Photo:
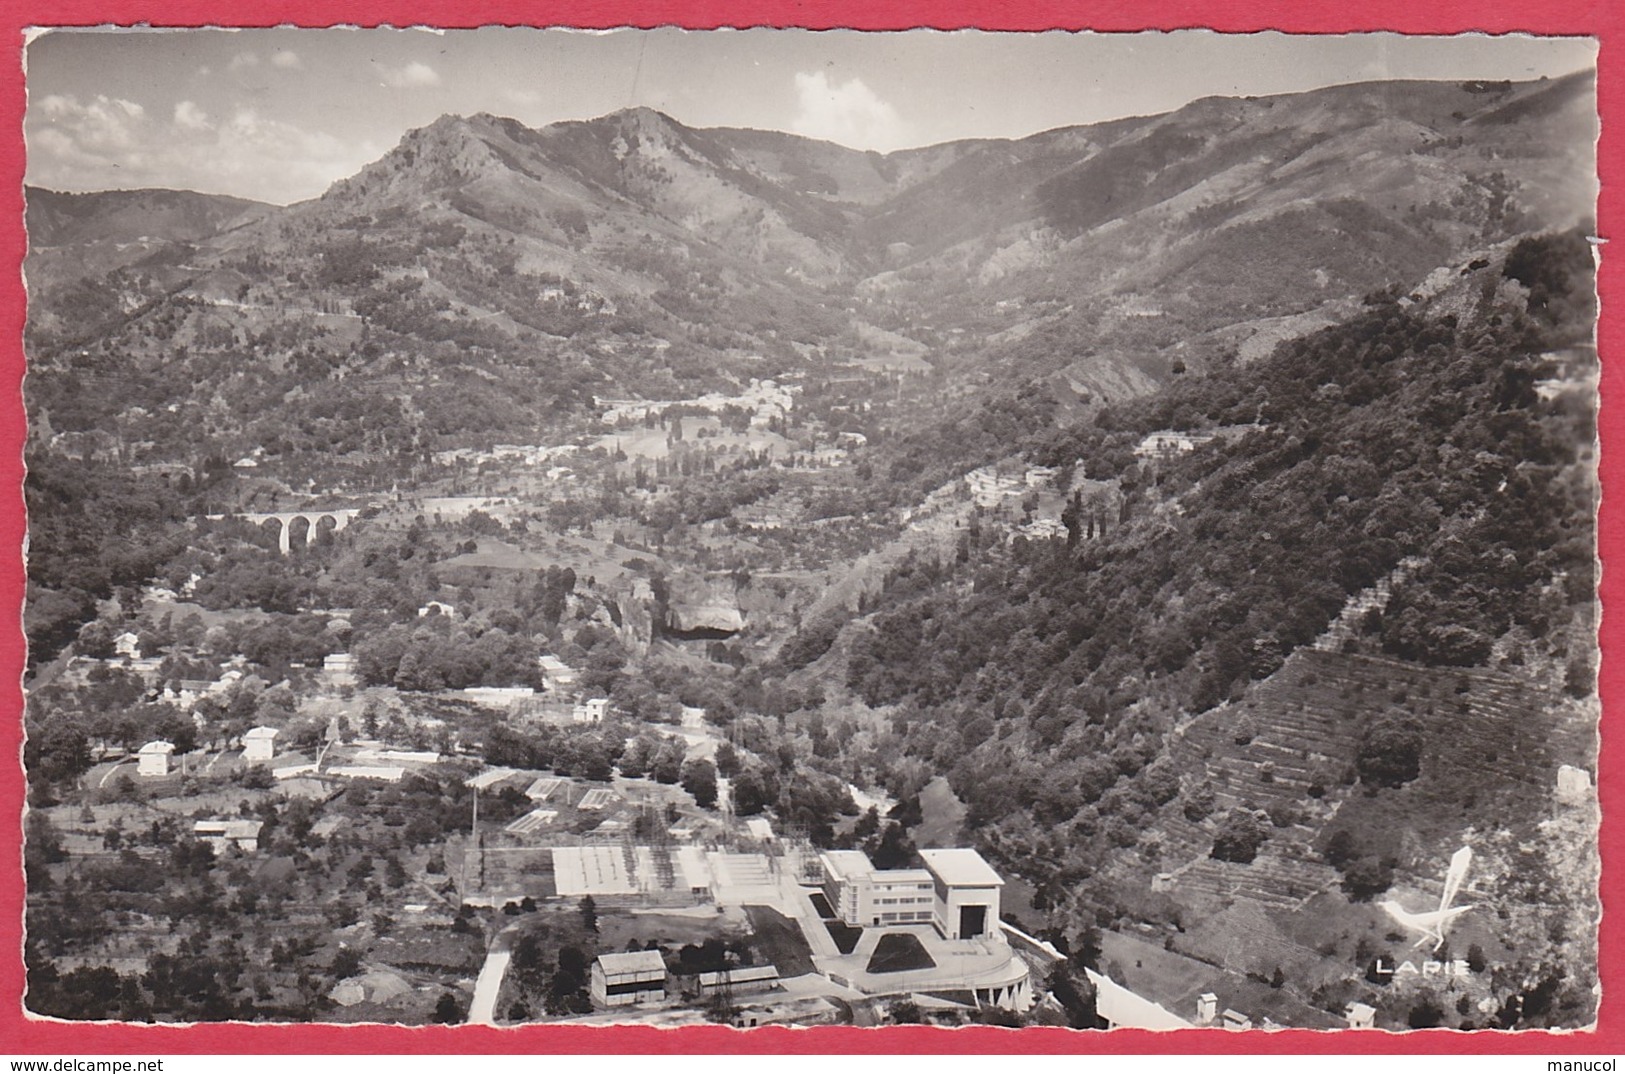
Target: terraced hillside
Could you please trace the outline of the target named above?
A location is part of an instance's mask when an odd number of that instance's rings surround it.
[[[1534,825],[1546,812],[1560,764],[1589,768],[1595,756],[1594,716],[1582,708],[1502,671],[1429,668],[1383,658],[1303,649],[1238,704],[1221,706],[1198,716],[1173,732],[1169,753],[1182,775],[1184,793],[1163,809],[1155,825],[1160,834],[1159,877],[1143,879],[1193,909],[1239,899],[1274,908],[1290,908],[1337,883],[1339,874],[1323,861],[1324,844],[1333,827],[1392,827],[1390,817],[1402,817],[1403,830],[1389,832],[1393,845],[1403,849],[1396,867],[1429,878],[1436,862],[1469,831]],[[1375,790],[1357,782],[1355,763],[1363,736],[1379,718],[1402,714],[1415,720],[1424,738],[1419,777],[1401,788]],[[1273,830],[1253,862],[1243,865],[1209,858],[1219,817],[1235,807],[1269,813]],[[1201,820],[1193,804],[1211,788],[1211,805]],[[1143,869],[1145,859],[1124,859],[1119,869]]]

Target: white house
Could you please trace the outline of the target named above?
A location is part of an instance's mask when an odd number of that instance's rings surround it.
[[[1349,1029],[1369,1029],[1374,1028],[1376,1010],[1369,1005],[1355,1001],[1346,1005],[1344,1013]]]
[[[168,774],[170,770],[171,756],[175,748],[169,741],[156,740],[143,745],[138,753],[138,774],[144,776],[163,776]]]
[[[593,698],[577,704],[572,708],[572,722],[579,724],[594,724],[601,723],[608,713],[610,701],[605,698]]]
[[[278,729],[266,726],[259,726],[244,732],[242,738],[244,746],[243,761],[252,763],[272,760],[275,752],[274,740],[278,733]]]

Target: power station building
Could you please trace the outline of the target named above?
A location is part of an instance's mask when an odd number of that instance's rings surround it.
[[[823,892],[833,911],[847,925],[857,927],[930,923],[948,940],[975,939],[999,934],[1001,878],[973,848],[923,850],[920,854],[924,868],[876,870],[867,855],[857,850],[831,851],[819,855],[824,874]]]

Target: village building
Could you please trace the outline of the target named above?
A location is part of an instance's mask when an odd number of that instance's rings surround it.
[[[659,1001],[665,998],[667,972],[663,957],[657,950],[601,954],[590,968],[590,992],[595,1006],[602,1008],[626,1006]]]
[[[217,855],[235,848],[247,853],[258,852],[263,821],[247,819],[215,819],[196,821],[193,828],[194,835],[212,848]]]
[[[580,674],[553,654],[544,654],[538,657],[538,663],[541,669],[546,686],[550,690],[563,693],[573,690]]]
[[[171,757],[175,748],[172,743],[161,740],[154,740],[142,746],[138,753],[138,774],[142,776],[164,776],[170,773]]]
[[[1168,430],[1151,433],[1144,437],[1134,449],[1134,454],[1141,459],[1169,458],[1192,452],[1198,447],[1211,442],[1215,437],[1211,434],[1201,434]]]
[[[439,601],[431,600],[417,610],[417,614],[419,618],[427,617],[434,613],[454,620],[457,616],[456,609],[450,605]]]
[[[467,687],[460,691],[462,696],[475,703],[494,708],[511,708],[518,703],[534,698],[535,688],[527,687]]]
[[[608,713],[610,701],[606,698],[592,698],[577,704],[572,709],[572,722],[579,724],[594,724],[601,723]]]
[[[274,741],[279,729],[266,726],[259,726],[246,731],[242,736],[244,748],[243,761],[250,763],[269,761],[273,758],[275,751]]]
[[[441,759],[439,753],[434,751],[418,751],[377,748],[362,748],[355,753],[353,760],[363,764],[383,763],[396,765],[415,764],[425,765],[438,763]]]
[[[354,779],[367,779],[393,783],[401,780],[405,774],[405,769],[401,767],[356,765],[334,767],[327,773],[336,777]]]
[[[1374,1029],[1376,1012],[1374,1008],[1366,1004],[1358,1002],[1351,1002],[1345,1006],[1345,1018],[1350,1029]]]

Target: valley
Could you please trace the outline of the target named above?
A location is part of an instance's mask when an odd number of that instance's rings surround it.
[[[1593,84],[1582,75],[1520,83],[1370,82],[1275,97],[1202,99],[1170,114],[881,154],[771,131],[693,128],[645,107],[537,129],[488,114],[442,117],[318,198],[283,207],[181,192],[29,193],[28,1002],[34,1012],[70,1019],[532,1023],[624,1017],[602,977],[663,961],[677,985],[648,1003],[645,1022],[1123,1025],[1122,989],[1187,1025],[1506,1029],[1588,1026],[1596,1011],[1596,505]],[[843,886],[985,886],[966,853],[997,874],[1003,922],[930,926],[894,908],[859,926],[830,905]],[[1425,952],[1382,903],[1439,900],[1453,851],[1474,849],[1455,931]],[[968,984],[936,972],[932,951],[979,967]],[[1409,960],[1470,971],[1384,972]]]

